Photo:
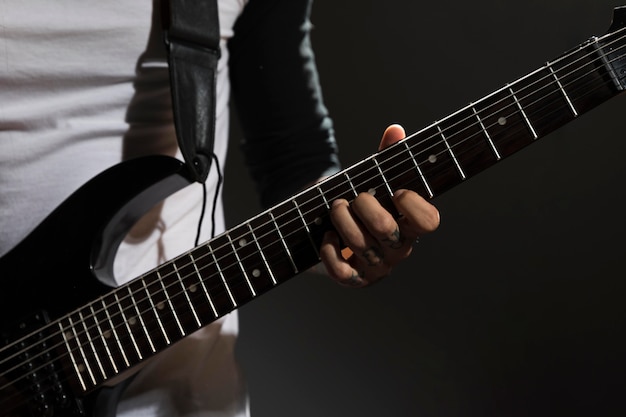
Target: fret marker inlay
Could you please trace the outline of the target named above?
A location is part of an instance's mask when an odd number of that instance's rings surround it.
[[[264,253],[254,232],[254,230],[250,224],[251,223],[247,223],[248,229],[250,230],[253,240],[255,243],[259,253],[267,270],[274,285],[277,285],[277,282],[272,271],[269,264],[268,263]],[[253,277],[254,275],[254,270],[253,272]],[[260,276],[260,271],[259,274]]]
[[[251,282],[245,269],[242,261],[235,247],[235,245],[233,241],[230,236],[231,235],[226,234],[227,237],[236,259],[241,271],[253,297],[256,297],[257,295],[256,291]]]

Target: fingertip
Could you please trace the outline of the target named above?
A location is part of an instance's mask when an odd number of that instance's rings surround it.
[[[382,139],[380,143],[379,149],[382,149],[406,137],[405,129],[399,124],[391,124],[384,131]]]

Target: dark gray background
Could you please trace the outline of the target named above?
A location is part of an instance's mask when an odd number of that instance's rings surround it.
[[[609,102],[507,160],[434,200],[443,215],[440,230],[422,240],[411,259],[396,269],[390,279],[366,290],[346,290],[326,279],[310,275],[298,277],[241,309],[242,329],[239,351],[249,382],[254,417],[279,416],[519,416],[626,415],[626,342],[624,209],[626,100],[622,97]],[[389,123],[401,123],[411,133],[522,76],[592,36],[604,34],[610,23],[614,3],[602,0],[504,2],[499,0],[421,2],[401,0],[317,0],[314,7],[314,42],[327,105],[333,116],[345,166],[374,153],[383,130]],[[227,218],[231,226],[255,214],[259,210],[237,148],[239,134],[235,128],[226,177]]]

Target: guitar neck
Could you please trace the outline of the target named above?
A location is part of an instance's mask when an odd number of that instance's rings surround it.
[[[599,38],[594,38],[527,75],[374,155],[350,167],[127,284],[57,321],[60,336],[66,346],[83,390],[89,391],[124,370],[157,353],[201,327],[230,312],[319,262],[319,249],[323,233],[331,227],[328,214],[331,201],[340,198],[351,200],[362,191],[375,194],[383,206],[393,211],[391,196],[394,189],[407,188],[432,198],[477,174],[621,92],[625,87],[624,37],[620,29]]]

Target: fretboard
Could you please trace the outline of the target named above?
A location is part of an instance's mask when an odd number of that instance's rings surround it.
[[[414,134],[386,149],[369,157],[148,273],[57,321],[59,336],[65,345],[83,389],[88,391],[235,309],[318,263],[322,235],[331,227],[328,215],[330,203],[339,198],[351,200],[360,193],[368,192],[375,195],[392,212],[391,196],[394,190],[407,188],[432,198],[477,174],[616,95],[624,89],[625,66],[622,49],[626,44],[621,28],[601,38],[594,38],[527,75]]]

